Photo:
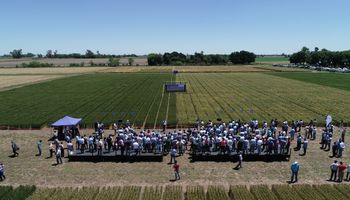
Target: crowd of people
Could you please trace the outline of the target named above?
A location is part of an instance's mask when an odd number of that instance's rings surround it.
[[[272,119],[269,127],[265,120],[260,126],[258,120],[252,120],[248,123],[244,123],[240,121],[231,121],[228,123],[222,122],[215,124],[211,121],[204,123],[204,121],[197,121],[196,126],[191,132],[190,142],[191,140],[191,149],[193,153],[200,153],[204,154],[212,152],[218,152],[221,154],[230,154],[234,152],[238,153],[241,152],[244,154],[288,154],[291,146],[291,142],[294,138],[296,131],[301,131],[300,127],[302,123],[293,123],[296,126],[292,128],[290,133],[287,121],[282,122],[282,130],[278,130],[279,123],[276,119]],[[300,133],[298,133],[299,138]]]
[[[170,163],[174,163],[175,180],[180,179],[179,169],[179,165],[176,159],[177,155],[183,155],[188,148],[191,154],[200,154],[204,155],[213,153],[218,154],[238,156],[238,165],[234,168],[238,169],[242,167],[242,162],[245,155],[253,154],[258,155],[264,154],[271,155],[283,154],[288,155],[293,141],[297,142],[294,151],[302,151],[302,155],[306,155],[308,147],[309,140],[316,140],[317,134],[317,124],[316,120],[312,120],[304,126],[303,120],[297,120],[290,123],[287,121],[280,122],[276,119],[272,119],[269,124],[265,120],[260,124],[257,120],[253,119],[248,122],[244,122],[233,120],[226,123],[219,120],[214,124],[210,119],[207,123],[202,120],[197,120],[193,128],[183,129],[168,131],[141,130],[137,132],[131,126],[129,121],[122,125],[117,123],[113,124],[113,134],[105,132],[104,124],[100,122],[95,124],[95,132],[89,136],[85,135],[80,135],[80,131],[74,131],[74,135],[68,128],[64,132],[64,142],[57,139],[49,143],[49,157],[55,156],[57,165],[63,163],[63,158],[67,155],[71,155],[75,153],[91,153],[97,155],[112,153],[128,156],[134,155],[136,156],[144,153],[163,154],[170,154]],[[341,158],[345,150],[345,142],[346,128],[341,128],[340,138],[337,139],[332,143],[334,136],[334,125],[327,124],[320,135],[321,135],[320,141],[321,149],[329,152],[332,148],[332,153],[331,157]],[[331,175],[329,180],[339,182],[346,181],[350,181],[350,164],[347,166],[342,162],[335,160],[330,167],[331,171]],[[291,166],[292,175],[291,178],[291,183],[297,182],[300,166],[298,162],[294,162]],[[14,158],[19,155],[19,146],[13,141],[11,141],[11,146]],[[43,141],[41,139],[36,143],[38,151],[37,156],[42,156],[42,151]],[[5,170],[4,165],[0,162],[0,181],[5,179]],[[304,127],[304,134],[302,134],[302,127]]]

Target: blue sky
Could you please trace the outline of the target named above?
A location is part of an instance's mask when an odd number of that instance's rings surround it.
[[[185,53],[204,51],[204,53],[228,53],[244,49],[258,54],[291,53],[299,50],[303,46],[325,48],[332,50],[350,50],[350,1],[346,0],[223,0],[126,0],[122,1],[114,0],[61,0],[57,1],[49,0],[27,0],[25,1],[2,1],[0,5],[0,54],[7,53],[12,50],[21,48],[25,52],[44,53],[49,49],[58,50],[59,53],[69,53],[73,52],[84,53],[86,49],[98,50],[102,53],[125,54],[133,53],[137,54],[160,53],[171,51],[177,51]]]

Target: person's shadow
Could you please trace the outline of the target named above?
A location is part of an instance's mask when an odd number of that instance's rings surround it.
[[[7,156],[10,158],[14,158],[18,156],[12,155]]]
[[[175,182],[177,180],[175,179],[170,179],[169,182]]]

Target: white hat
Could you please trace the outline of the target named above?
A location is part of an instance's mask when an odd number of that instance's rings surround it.
[[[296,162],[295,160],[294,164],[298,164],[297,160]]]

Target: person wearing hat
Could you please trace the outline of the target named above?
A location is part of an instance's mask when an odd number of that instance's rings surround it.
[[[300,167],[297,161],[295,161],[291,166],[292,175],[291,177],[291,181],[289,182],[293,183],[298,181],[298,172]]]

